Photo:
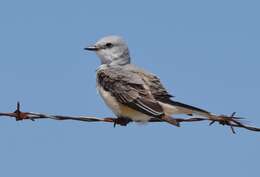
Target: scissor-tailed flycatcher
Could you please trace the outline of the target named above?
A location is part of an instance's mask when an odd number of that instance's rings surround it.
[[[178,114],[197,115],[210,118],[215,115],[205,110],[178,102],[171,99],[173,96],[169,94],[162,84],[157,76],[138,67],[130,63],[130,56],[127,44],[123,40],[120,36],[108,36],[99,40],[93,45],[86,48],[86,50],[95,51],[101,60],[101,65],[97,70],[97,89],[107,105],[116,115],[120,124],[126,124],[131,121],[142,122],[146,122],[153,118],[157,118],[177,126],[180,124],[170,115]]]

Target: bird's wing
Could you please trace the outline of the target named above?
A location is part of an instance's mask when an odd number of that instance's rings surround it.
[[[133,65],[132,64],[129,68],[129,71],[130,69],[132,73],[133,72],[139,75],[145,83],[149,88],[151,93],[155,99],[159,101],[164,103],[168,103],[170,102],[172,97],[173,97],[165,88],[158,77],[155,75],[137,67]]]
[[[162,84],[160,80],[157,76],[150,74],[144,73],[145,75],[144,80],[146,80],[147,84],[147,86],[148,84],[152,94],[156,100],[166,103],[170,102],[173,97],[169,92],[168,94],[168,92]]]
[[[169,104],[176,107],[183,108],[185,109],[184,112],[189,114],[193,114],[195,112],[199,112],[208,114],[209,112],[200,108],[199,108],[189,105],[176,101],[172,100],[173,96],[170,94],[168,92],[163,85],[160,80],[157,76],[153,74],[138,68],[134,66],[132,66],[132,71],[137,73],[142,76],[143,79],[146,84],[147,85],[148,85],[151,92],[153,96],[156,100],[161,102],[164,103]]]
[[[133,109],[139,111],[152,117],[162,117],[164,114],[163,110],[160,104],[156,100],[153,96],[149,88],[146,84],[138,74],[124,69],[120,67],[111,67],[99,70],[97,73],[97,81],[104,90],[109,92],[115,97],[117,101]]]

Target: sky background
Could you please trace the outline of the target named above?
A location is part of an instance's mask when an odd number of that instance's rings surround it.
[[[222,0],[214,1],[203,0],[157,1],[111,1],[86,0],[70,1],[0,0],[0,90],[0,112],[13,111],[17,100],[21,102],[23,111],[28,111],[68,115],[88,115],[102,117],[113,115],[98,95],[95,86],[95,70],[100,64],[95,54],[83,50],[87,45],[92,44],[101,37],[112,34],[121,35],[128,42],[133,63],[158,75],[171,93],[176,96],[176,100],[206,109],[218,114],[229,114],[236,110],[239,116],[246,117],[248,122],[260,126],[259,92],[260,88],[259,78],[260,74],[260,44],[259,1]],[[17,176],[35,177],[60,176],[64,177],[75,176],[209,176],[217,177],[222,176],[258,176],[260,172],[259,165],[260,134],[237,128],[237,135],[233,135],[228,127],[216,125],[209,127],[207,123],[199,123],[183,124],[180,129],[165,123],[157,123],[145,125],[132,124],[126,127],[114,127],[110,123],[87,123],[71,121],[40,120],[35,122],[27,121],[16,122],[3,116],[0,120],[0,176],[10,177]]]

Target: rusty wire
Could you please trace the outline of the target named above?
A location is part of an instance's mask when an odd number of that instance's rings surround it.
[[[74,116],[54,115],[31,112],[22,112],[20,107],[20,103],[18,101],[17,103],[16,110],[13,112],[0,112],[0,116],[10,117],[14,117],[17,121],[27,120],[31,120],[33,121],[37,119],[43,119],[64,120],[72,120],[88,122],[103,122],[114,123],[114,125],[118,124],[119,125],[126,126],[126,124],[121,123],[117,121],[116,122],[117,118],[108,117],[102,118],[93,117],[89,116]],[[209,125],[211,125],[216,122],[224,126],[225,125],[230,127],[232,132],[232,133],[236,133],[234,129],[234,127],[247,129],[247,130],[260,132],[260,128],[255,127],[246,125],[240,122],[241,117],[235,117],[235,112],[229,116],[223,115],[215,116],[208,118],[198,118],[194,117],[190,118],[175,118],[177,122],[181,123],[184,122],[191,122],[206,121],[210,121]],[[148,121],[151,122],[162,122],[162,120],[154,118],[153,118]]]

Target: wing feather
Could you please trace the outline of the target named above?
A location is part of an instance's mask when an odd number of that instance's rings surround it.
[[[109,69],[102,69],[97,72],[97,81],[105,90],[110,92],[116,99],[116,100],[125,105],[126,105],[135,110],[137,110],[152,117],[160,117],[164,115],[163,110],[161,106],[156,100],[149,89],[145,84],[147,84],[137,74],[130,71],[119,68],[114,68],[110,67]]]
[[[163,85],[160,80],[156,75],[149,73],[146,71],[139,69],[137,69],[133,68],[133,71],[138,73],[140,76],[141,74],[143,79],[149,87],[151,93],[156,100],[161,102],[164,103],[179,107],[194,111],[206,113],[210,113],[208,111],[192,106],[180,102],[174,101],[172,100],[173,96],[170,94],[168,92]]]

